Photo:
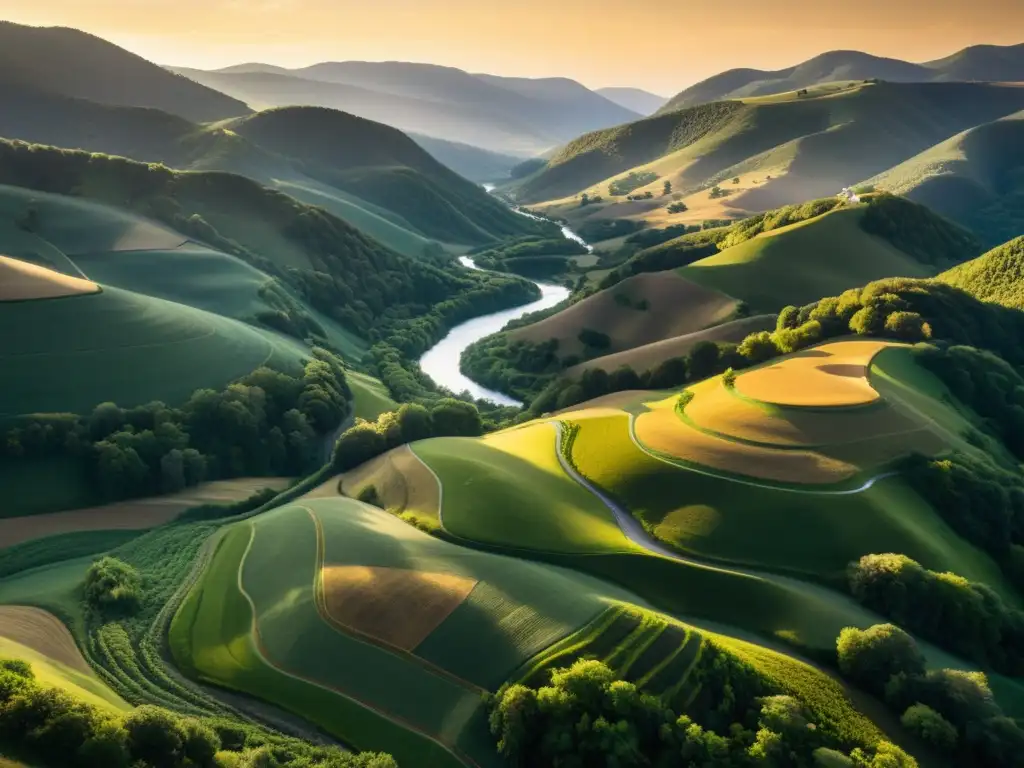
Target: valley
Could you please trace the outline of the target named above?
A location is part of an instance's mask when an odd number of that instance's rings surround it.
[[[1021,45],[971,45],[948,57],[895,57],[836,49],[783,69],[777,53],[723,49],[700,66],[764,58],[764,68],[732,68],[699,82],[691,50],[666,62],[610,49],[593,59],[605,17],[577,18],[580,50],[546,44],[512,67],[501,57],[540,33],[522,7],[485,10],[503,32],[470,57],[465,34],[479,8],[440,31],[438,3],[404,44],[445,39],[429,62],[374,59],[401,19],[369,6],[340,24],[335,8],[203,8],[187,46],[163,7],[146,10],[166,22],[159,65],[145,38],[0,21],[0,455],[0,767],[9,768],[1024,768],[1024,214],[1021,167],[1024,64]],[[282,41],[303,26],[302,57],[256,33],[271,18]],[[597,6],[626,24],[648,11]],[[337,60],[321,40],[345,41],[353,60]],[[665,8],[658,20],[680,32],[680,15]],[[116,0],[126,30],[141,19]],[[952,10],[932,11],[958,29]]]

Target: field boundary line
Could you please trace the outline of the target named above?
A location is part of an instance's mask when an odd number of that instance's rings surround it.
[[[237,574],[237,587],[249,605],[252,617],[250,630],[253,647],[260,660],[270,668],[288,677],[313,686],[339,696],[374,714],[391,722],[400,727],[420,735],[443,749],[464,765],[480,768],[478,764],[469,757],[460,753],[456,748],[447,744],[397,715],[386,712],[340,689],[291,671],[271,659],[262,640],[259,629],[257,608],[251,596],[245,589],[242,576],[244,567],[256,536],[256,525],[249,521],[250,537],[239,563]],[[344,740],[348,737],[338,737]]]
[[[297,505],[308,513],[315,527],[317,542],[317,558],[313,589],[317,611],[324,622],[337,631],[357,641],[376,647],[385,652],[422,667],[427,671],[445,679],[477,695],[489,694],[488,690],[458,676],[410,652],[344,624],[331,616],[326,604],[326,598],[323,587],[323,571],[325,563],[326,544],[320,519],[312,509],[303,505]]]
[[[641,452],[658,461],[678,469],[709,477],[767,490],[809,495],[827,496],[846,495],[853,495],[867,491],[878,482],[889,478],[899,476],[899,472],[888,472],[873,476],[868,479],[859,487],[841,490],[822,488],[815,490],[790,487],[782,485],[774,485],[722,474],[705,469],[700,469],[662,455],[651,450],[640,442],[635,433],[635,423],[637,416],[633,414],[626,414],[628,418],[628,433],[632,442]]]
[[[444,525],[443,516],[443,511],[444,489],[442,481],[437,474],[422,457],[419,456],[413,448],[413,443],[407,443],[409,452],[428,470],[434,479],[438,487],[438,509],[437,511],[439,524],[446,532],[451,533]]]

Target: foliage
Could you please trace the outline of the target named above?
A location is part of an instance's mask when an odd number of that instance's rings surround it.
[[[933,213],[925,207],[900,197],[889,194],[874,194],[869,201],[860,225],[866,232],[883,238],[899,249],[924,263],[937,265],[956,264],[978,256],[982,251],[982,246],[971,232]]]
[[[672,214],[676,214],[685,212],[688,210],[688,206],[683,202],[678,202],[672,203],[667,206],[668,213]]]
[[[741,220],[730,227],[728,233],[719,244],[719,249],[723,250],[751,239],[763,233],[772,231],[786,226],[818,217],[840,206],[841,202],[833,197],[809,201],[805,203],[787,206]]]
[[[941,751],[946,752],[954,748],[958,739],[958,734],[956,728],[939,714],[929,707],[923,704],[916,704],[908,707],[901,717],[901,724],[909,731],[930,745]]]
[[[612,768],[651,765],[679,768],[727,766],[810,766],[813,754],[824,747],[840,746],[826,731],[816,728],[807,709],[793,697],[776,695],[762,699],[750,698],[737,703],[741,721],[732,724],[724,735],[701,725],[686,714],[674,712],[659,698],[640,692],[635,684],[617,678],[612,670],[600,661],[580,659],[567,668],[552,670],[549,683],[536,689],[521,683],[504,686],[492,700],[490,724],[500,752],[512,766],[557,766],[574,764]]]
[[[625,176],[614,180],[609,186],[609,194],[613,196],[621,196],[629,194],[638,188],[654,182],[659,178],[657,173],[650,171],[633,171]]]
[[[43,688],[32,679],[31,670],[0,662],[0,730],[5,744],[16,747],[40,766],[90,768],[127,768],[131,766],[149,766],[153,768],[211,768],[220,764],[221,749],[229,750],[243,760],[251,761],[254,749],[262,749],[270,760],[257,764],[283,768],[397,768],[390,756],[368,753],[356,754],[291,741],[288,749],[260,747],[262,742],[254,729],[232,727],[220,719],[183,717],[167,710],[152,706],[142,706],[124,715],[116,716],[74,698],[60,690]],[[244,762],[237,765],[256,766],[256,762]]]
[[[633,234],[642,229],[644,223],[629,219],[587,219],[577,229],[579,236],[590,242],[597,242]]]
[[[882,694],[891,677],[898,675],[916,676],[923,673],[925,666],[924,659],[913,640],[906,632],[891,624],[875,625],[867,630],[849,628],[843,629],[837,641],[838,663],[842,674],[875,694]]]
[[[130,613],[138,608],[140,600],[141,578],[137,570],[129,565],[113,557],[105,557],[92,564],[86,574],[84,589],[85,600],[93,607],[101,611]]]
[[[700,232],[702,228],[698,225],[676,224],[658,229],[645,229],[630,235],[626,239],[626,244],[636,245],[644,249],[654,247],[688,234]]]
[[[895,713],[902,713],[903,724],[935,746],[949,745],[947,750],[955,755],[958,764],[977,765],[986,768],[1018,768],[1024,764],[1024,731],[1012,720],[1004,716],[994,698],[983,673],[946,669],[924,671],[924,660],[914,641],[906,634],[891,625],[879,625],[863,631],[851,628],[844,629],[838,641],[840,669],[844,675],[881,697]],[[855,752],[851,755],[855,765],[874,765]],[[876,763],[883,766],[904,764],[895,759]]]
[[[480,436],[483,432],[483,424],[479,412],[473,404],[448,398],[437,401],[429,410],[418,404],[404,404],[399,410],[382,413],[374,423],[358,419],[355,425],[342,433],[335,445],[332,462],[335,469],[344,473],[400,445],[432,437],[469,436]]]
[[[262,367],[221,391],[197,390],[181,408],[172,408],[159,401],[126,410],[113,403],[101,403],[86,417],[58,414],[23,417],[0,437],[0,450],[13,459],[70,455],[81,463],[91,481],[103,497],[111,500],[178,491],[209,479],[244,476],[303,474],[319,461],[321,436],[333,430],[351,408],[351,395],[342,362],[332,352],[314,347],[300,379]]]
[[[1010,607],[987,586],[969,581],[955,574],[930,571],[904,555],[865,555],[849,569],[850,590],[860,602],[921,636],[958,654],[1012,676],[1020,676],[1024,670],[1024,613]]]
[[[1024,235],[995,248],[977,258],[959,265],[941,274],[937,279],[962,289],[979,299],[1018,309],[1024,309],[1024,284],[1020,279],[1024,258]]]

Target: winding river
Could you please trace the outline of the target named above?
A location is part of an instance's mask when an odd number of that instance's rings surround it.
[[[491,390],[478,384],[463,374],[458,367],[462,352],[473,343],[482,338],[500,331],[507,323],[529,313],[549,308],[558,304],[569,296],[570,291],[563,286],[547,283],[535,282],[541,292],[540,299],[515,308],[478,317],[455,326],[444,338],[425,353],[420,360],[420,368],[438,384],[457,393],[468,391],[474,398],[483,399],[502,405],[518,406],[523,404],[499,392]],[[562,226],[562,235],[585,246],[589,253],[593,249],[577,234],[566,226]],[[479,269],[471,258],[464,256],[458,260],[468,269]],[[539,220],[536,216],[513,207],[520,215]],[[488,192],[493,189],[493,185],[483,185]]]

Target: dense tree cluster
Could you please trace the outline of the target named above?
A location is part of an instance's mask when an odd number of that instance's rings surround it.
[[[875,193],[869,198],[867,207],[861,220],[861,226],[866,232],[883,238],[905,253],[924,263],[942,266],[957,264],[980,255],[984,248],[971,232],[937,215],[924,206],[894,195],[883,193]]]
[[[179,409],[157,402],[128,409],[109,403],[100,404],[86,417],[63,414],[26,417],[0,437],[0,450],[11,459],[69,455],[80,461],[101,496],[110,500],[177,491],[205,480],[252,475],[256,476],[303,474],[320,460],[322,436],[334,429],[350,410],[351,394],[340,359],[326,349],[314,348],[312,359],[308,361],[300,379],[263,367],[220,391],[199,389]]]
[[[136,610],[140,604],[142,584],[141,576],[135,568],[113,557],[107,556],[93,563],[86,573],[83,590],[85,599],[88,605],[102,613],[130,613]]]
[[[686,714],[676,713],[659,698],[642,692],[632,683],[616,678],[615,673],[599,660],[577,660],[570,668],[552,670],[549,683],[536,689],[519,683],[503,687],[493,699],[489,722],[500,752],[512,766],[539,768],[571,765],[598,768],[624,768],[655,765],[664,768],[811,768],[822,764],[816,758],[824,749],[845,761],[842,765],[916,767],[916,761],[888,743],[878,744],[877,754],[897,757],[899,762],[885,763],[857,748],[849,758],[835,748],[840,746],[826,729],[817,725],[806,708],[793,697],[777,695],[759,698],[736,696],[739,721],[723,726],[724,735]]]
[[[1024,378],[1014,367],[993,353],[967,346],[954,345],[950,346],[919,345],[914,351],[916,361],[937,375],[949,388],[959,401],[972,409],[983,418],[987,427],[999,437],[1009,450],[1019,458],[1024,458]]]
[[[627,237],[625,242],[630,245],[634,245],[644,249],[654,247],[688,234],[701,232],[701,225],[674,224],[660,229],[644,229]],[[673,204],[669,206],[670,212],[681,212],[686,210],[685,204],[677,203],[673,205],[681,205],[682,209],[678,211],[671,211]]]
[[[646,186],[659,178],[658,174],[652,171],[633,171],[624,176],[616,179],[609,184],[609,193],[613,196],[621,196],[626,195],[642,186]]]
[[[925,660],[914,640],[899,628],[887,623],[866,629],[845,628],[837,640],[838,661],[842,674],[861,687],[883,699],[892,710],[901,715],[906,726],[936,747],[953,754],[957,765],[967,765],[979,768],[1019,768],[1024,765],[1024,730],[1012,719],[1004,715],[994,698],[983,673],[946,669],[925,671]]]
[[[931,641],[975,662],[1012,676],[1024,675],[1024,613],[1005,604],[1000,596],[987,586],[953,574],[930,571],[903,554],[866,555],[849,568],[849,585],[854,596],[866,606]]]
[[[470,403],[448,398],[437,401],[430,409],[422,405],[407,402],[397,411],[386,412],[380,415],[375,422],[360,420],[340,436],[334,448],[333,465],[340,472],[348,471],[391,449],[407,443],[432,437],[453,436],[478,436],[483,433],[483,423],[476,407]]]
[[[1024,588],[1024,478],[1017,472],[1003,470],[988,462],[960,453],[955,453],[946,458],[934,459],[918,456],[908,458],[902,467],[904,475],[912,485],[959,535],[992,555],[1018,587]]]
[[[116,715],[79,700],[58,689],[43,687],[36,681],[30,666],[22,662],[0,660],[0,739],[42,767],[59,768],[398,768],[390,756],[377,753],[349,754],[337,749],[293,744],[288,747],[263,743],[254,731],[249,732],[223,720],[186,718],[153,706],[141,706],[124,715]]]
[[[644,223],[630,219],[588,219],[577,227],[578,234],[585,240],[589,242],[598,242],[632,234],[642,229]],[[591,198],[591,202],[595,202],[598,198]]]

